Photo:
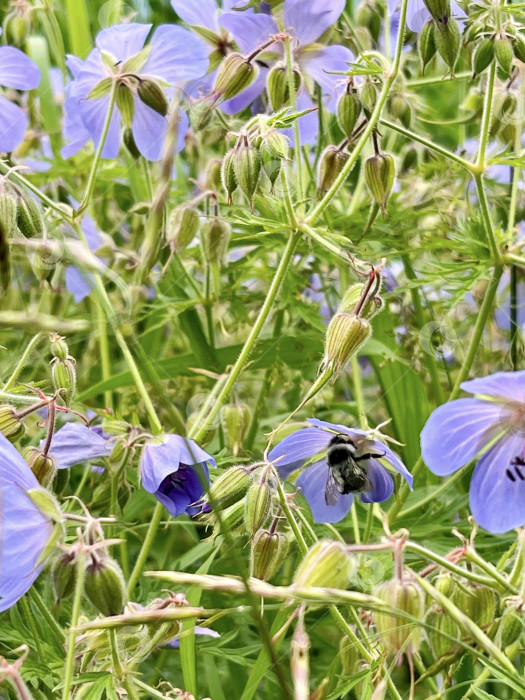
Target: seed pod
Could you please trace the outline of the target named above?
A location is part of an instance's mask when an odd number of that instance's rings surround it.
[[[421,638],[421,627],[415,623],[394,613],[381,611],[373,613],[373,618],[386,650],[393,653],[418,651]],[[412,581],[391,580],[383,583],[375,590],[375,595],[392,608],[405,612],[418,620],[422,620],[424,615],[424,597],[423,592],[419,585]]]
[[[56,473],[56,461],[52,456],[44,454],[42,450],[36,447],[30,446],[23,450],[23,454],[24,458],[42,487],[47,488],[52,482]]]
[[[504,37],[505,38],[496,38],[494,41],[494,53],[497,61],[504,72],[507,76],[510,75],[514,53],[512,43],[508,38]]]
[[[330,540],[318,540],[306,554],[299,565],[294,578],[293,586],[298,588],[305,587],[317,587],[346,588],[350,579],[350,561],[345,547],[342,543]]]
[[[273,532],[270,530],[260,530],[254,535],[251,546],[250,567],[250,576],[266,581],[270,580],[279,569],[286,557],[289,547],[289,541],[285,534],[281,532]]]
[[[513,43],[513,47],[514,55],[517,59],[523,63],[525,63],[525,38],[522,33],[518,33],[515,37]]]
[[[11,260],[9,239],[14,233],[16,229],[17,209],[17,202],[15,197],[7,191],[0,192],[0,296],[6,293],[10,287],[11,279]]]
[[[51,579],[56,598],[58,602],[66,598],[73,592],[75,583],[77,567],[74,553],[64,552],[55,558],[51,570]]]
[[[66,406],[69,406],[74,396],[76,388],[76,373],[74,361],[70,359],[58,360],[52,364],[51,372],[55,390],[60,392]]]
[[[378,95],[376,86],[371,81],[367,80],[361,89],[360,97],[363,111],[367,119],[370,119],[372,113],[375,107],[377,100]]]
[[[386,211],[386,207],[390,193],[392,189],[395,177],[395,164],[392,155],[386,153],[373,155],[365,161],[364,170],[364,178],[372,196],[384,213]]]
[[[172,250],[183,251],[191,242],[199,230],[200,222],[200,218],[197,210],[190,205],[186,204],[182,204],[174,208],[168,218],[166,230],[166,240]]]
[[[426,67],[436,53],[437,49],[435,39],[435,32],[436,30],[434,20],[429,20],[423,27],[418,38],[418,50],[421,62],[421,74],[423,75]]]
[[[508,606],[504,610],[500,620],[498,631],[498,636],[501,648],[504,649],[518,641],[523,633],[524,629],[523,620],[523,613],[512,606]]]
[[[487,587],[469,584],[457,586],[454,594],[453,601],[455,605],[480,627],[487,625],[494,620],[496,600],[496,595],[493,589]]]
[[[235,457],[241,448],[243,439],[250,422],[250,412],[248,406],[244,404],[229,404],[223,407],[223,426],[227,444]]]
[[[33,197],[21,188],[17,188],[17,219],[16,224],[23,235],[29,238],[34,236],[41,237],[44,232],[45,227],[41,209]]]
[[[323,369],[332,368],[337,374],[350,358],[361,348],[371,335],[371,325],[367,320],[357,316],[352,313],[336,313],[330,322],[327,330],[325,342],[325,352],[321,365]]]
[[[490,38],[484,38],[476,45],[472,60],[473,75],[472,78],[473,79],[487,68],[494,58],[495,51],[494,50],[494,41]]]
[[[236,180],[239,187],[251,203],[254,194],[257,188],[259,176],[261,168],[261,157],[259,151],[252,146],[244,136],[242,143],[234,149],[233,160],[233,168]]]
[[[449,19],[447,24],[438,31],[435,32],[435,39],[437,50],[449,68],[452,74],[459,54],[460,43],[461,37],[459,28],[457,23],[454,19]]]
[[[228,204],[232,205],[232,194],[237,188],[237,180],[235,175],[234,164],[235,149],[230,149],[223,158],[221,169],[221,178],[222,184],[228,195]]]
[[[348,84],[345,92],[340,97],[337,103],[337,120],[340,127],[348,139],[351,140],[353,131],[361,112],[361,102],[356,91],[351,84]]]
[[[435,21],[441,24],[446,24],[450,17],[450,0],[424,0],[424,3],[431,15]]]
[[[129,87],[122,82],[118,84],[116,96],[116,104],[121,114],[123,123],[127,127],[131,127],[134,114],[134,103],[133,96]]]
[[[140,100],[149,107],[162,116],[166,116],[169,106],[165,93],[156,81],[149,79],[140,79],[137,89],[137,94]]]
[[[5,404],[7,405],[0,405],[0,431],[6,438],[12,442],[16,442],[19,438],[23,436],[25,432],[25,427],[22,421],[18,418],[16,409],[13,406]]]
[[[242,499],[245,495],[251,483],[250,473],[245,467],[238,465],[231,467],[221,474],[211,485],[209,491],[209,499],[211,504],[215,507],[219,506],[223,509]]]
[[[201,239],[205,258],[208,263],[222,265],[224,260],[231,234],[231,228],[228,223],[217,217],[213,217],[201,227]]]
[[[257,531],[263,527],[270,513],[272,501],[272,489],[266,478],[256,479],[251,483],[245,501],[245,522],[246,530],[249,536],[253,537]]]
[[[222,62],[219,68],[213,90],[217,97],[222,100],[226,100],[232,98],[253,83],[257,76],[259,71],[257,64],[253,64],[247,61],[242,54],[234,52],[228,55]]]
[[[329,189],[339,175],[350,156],[348,152],[335,145],[329,145],[324,150],[319,160],[317,184],[319,193],[322,193]]]
[[[425,619],[426,624],[430,627],[426,630],[428,641],[436,659],[452,653],[459,648],[454,642],[454,640],[459,640],[461,636],[460,630],[452,618],[444,611],[434,606],[428,612]],[[452,636],[453,639],[447,638]]]
[[[91,555],[91,563],[86,567],[84,583],[84,592],[91,603],[103,616],[110,616],[120,614],[126,602],[126,589],[123,574],[117,562],[106,554],[95,553]]]

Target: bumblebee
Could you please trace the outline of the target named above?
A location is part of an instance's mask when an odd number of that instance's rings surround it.
[[[327,505],[332,506],[336,504],[340,495],[357,492],[367,492],[372,490],[372,485],[368,476],[367,459],[384,457],[384,454],[368,453],[358,454],[358,449],[351,438],[344,434],[337,434],[330,440],[327,450],[327,461],[329,472],[325,490],[325,501]]]

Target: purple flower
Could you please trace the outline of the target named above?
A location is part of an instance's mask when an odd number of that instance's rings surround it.
[[[17,48],[3,45],[0,49],[0,85],[18,90],[30,90],[36,88],[40,81],[40,72],[36,64]],[[23,140],[28,124],[28,119],[25,113],[21,108],[4,97],[0,95],[0,152],[9,152],[15,149]]]
[[[28,495],[28,491],[42,491],[36,478],[25,461],[14,447],[4,436],[0,433],[0,612],[9,608],[30,588],[42,569],[41,559],[48,543],[52,536],[54,527],[51,519],[42,512]]]
[[[393,478],[380,461],[381,458],[402,475],[412,489],[412,476],[396,454],[385,444],[371,437],[374,432],[355,429],[350,429],[343,425],[335,424],[316,419],[307,419],[312,427],[301,429],[281,441],[269,454],[269,460],[275,463],[281,477],[286,478],[294,471],[303,467],[306,462],[311,462],[298,478],[296,484],[301,490],[311,509],[315,522],[324,523],[338,522],[346,516],[352,505],[354,493],[340,494],[335,505],[327,505],[325,494],[327,483],[332,473],[327,461],[327,450],[331,442],[336,435],[348,436],[351,440],[357,457],[368,454],[373,456],[359,461],[365,470],[371,489],[359,495],[363,502],[381,502],[389,498],[393,491],[394,485]]]
[[[131,128],[135,143],[140,153],[149,160],[159,160],[167,125],[166,117],[140,99],[138,89],[145,79],[155,82],[158,88],[165,92],[167,87],[181,86],[184,82],[204,74],[208,66],[208,57],[203,43],[188,31],[178,26],[162,25],[156,29],[150,42],[145,46],[146,39],[151,29],[151,24],[130,23],[114,25],[101,31],[96,38],[96,47],[83,62],[75,57],[69,57],[68,64],[75,80],[66,88],[66,117],[64,127],[66,137],[72,142],[63,149],[64,158],[73,155],[91,138],[97,146],[101,137],[110,102],[111,81],[118,81],[120,88],[131,93],[132,105]],[[114,109],[102,154],[103,158],[117,158],[120,146],[121,113],[117,104]],[[187,115],[181,111],[178,133],[178,150],[182,149],[188,125]],[[98,86],[98,94],[91,92]]]
[[[415,33],[419,33],[422,29],[425,23],[431,19],[431,15],[423,0],[408,0],[406,22],[408,28]],[[465,14],[462,8],[453,0],[451,0],[450,9],[452,17],[457,21],[461,30],[463,30],[464,24]],[[400,0],[387,0],[388,10],[392,14],[397,11],[400,5]]]
[[[212,629],[199,626],[195,626],[194,631],[196,635],[212,637],[213,638],[219,638],[220,634],[216,631]],[[180,639],[178,635],[162,645],[162,646],[176,649],[180,648]]]
[[[79,423],[67,423],[54,434],[50,447],[49,454],[56,459],[57,469],[66,469],[78,464],[97,458],[104,458],[109,456],[113,448],[113,444],[107,435],[103,434],[99,427],[91,428]]]
[[[482,378],[463,382],[460,387],[476,397],[455,400],[441,406],[432,413],[421,433],[422,457],[431,471],[440,476],[446,476],[466,465],[481,454],[474,470],[470,486],[470,505],[473,516],[480,526],[493,533],[500,533],[525,524],[525,370],[517,372],[501,372]]]
[[[163,436],[163,442],[150,442],[143,449],[140,465],[142,484],[145,490],[153,494],[166,508],[170,514],[174,517],[185,512],[192,515],[198,512],[198,508],[194,504],[201,499],[205,491],[204,485],[209,483],[208,465],[215,467],[216,463],[213,457],[206,452],[192,440],[173,434]]]

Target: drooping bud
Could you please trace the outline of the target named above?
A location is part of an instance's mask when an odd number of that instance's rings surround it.
[[[131,128],[124,128],[123,141],[126,148],[134,160],[138,160],[141,156],[141,154],[137,147]]]
[[[266,581],[270,580],[280,568],[286,557],[289,547],[289,541],[286,535],[281,532],[273,532],[270,530],[260,530],[254,535],[251,546],[250,569],[250,576]]]
[[[7,405],[0,405],[0,432],[8,439],[12,442],[16,442],[19,438],[23,436],[25,432],[25,427],[22,421],[18,417],[16,409],[13,406],[5,404]]]
[[[239,187],[251,203],[258,184],[261,167],[261,157],[259,151],[249,143],[247,137],[243,137],[242,142],[234,149],[233,162],[233,167],[236,180]]]
[[[137,89],[137,94],[140,100],[146,105],[162,116],[166,116],[168,112],[169,104],[164,92],[156,81],[149,79],[140,79]]]
[[[496,595],[493,589],[484,586],[465,584],[463,585],[458,585],[454,593],[453,601],[455,605],[480,627],[487,625],[493,621],[495,613],[496,599]]]
[[[121,82],[117,86],[116,103],[122,117],[123,122],[126,127],[131,127],[132,125],[134,113],[134,104],[133,95],[129,87],[125,83]]]
[[[382,611],[373,613],[373,618],[386,650],[393,653],[418,651],[421,637],[421,629],[418,624],[393,612]],[[374,594],[392,608],[406,613],[419,620],[423,620],[424,612],[424,595],[420,586],[414,581],[401,581],[396,579],[379,584]]]
[[[450,0],[424,0],[424,3],[434,20],[437,22],[439,27],[446,25],[450,18]]]
[[[214,507],[220,506],[223,509],[242,499],[245,495],[251,483],[250,473],[246,468],[240,465],[236,465],[229,468],[218,477],[211,485],[209,489],[209,498],[210,504]]]
[[[199,230],[200,222],[199,212],[189,204],[182,204],[173,209],[168,218],[166,229],[166,240],[172,250],[183,251],[191,242]]]
[[[290,100],[289,83],[286,67],[283,65],[276,65],[269,71],[267,79],[267,91],[273,111],[277,111],[288,104]],[[301,83],[301,74],[295,67],[293,70],[294,88],[297,93]]]
[[[491,38],[484,38],[476,46],[473,54],[472,61],[473,74],[472,79],[473,79],[487,68],[494,59],[495,51],[494,40]]]
[[[381,27],[381,16],[377,10],[375,5],[365,0],[357,7],[356,18],[357,24],[362,27],[366,27],[370,33],[375,42],[377,42],[379,38]]]
[[[9,45],[13,45],[21,48],[24,44],[31,28],[30,15],[28,9],[21,5],[20,7],[16,7],[6,15],[3,24],[3,29],[6,40]]]
[[[11,257],[9,239],[14,233],[16,228],[17,214],[17,202],[15,197],[7,191],[0,192],[0,296],[6,293],[10,286],[11,280]]]
[[[214,86],[213,91],[220,99],[225,100],[230,99],[253,83],[257,76],[259,71],[257,64],[252,63],[244,58],[242,54],[235,52],[228,55],[220,65]]]
[[[514,37],[513,48],[514,54],[517,59],[523,63],[525,63],[525,38],[520,32]]]
[[[70,552],[61,552],[55,559],[51,568],[51,578],[57,602],[67,598],[73,591],[75,584],[77,565],[74,553]]]
[[[263,169],[270,181],[272,188],[281,170],[282,165],[282,161],[288,158],[289,149],[287,138],[276,130],[271,128],[265,135],[261,141],[260,148],[261,160]]]
[[[250,412],[247,404],[229,404],[223,407],[223,426],[227,444],[235,457],[236,457],[242,447],[242,443],[245,433],[249,426],[250,418]]]
[[[524,631],[524,620],[522,611],[511,605],[505,608],[501,617],[498,629],[498,637],[501,649],[504,649],[519,640]]]
[[[330,540],[318,540],[306,554],[298,568],[292,585],[297,588],[306,587],[328,587],[345,589],[350,579],[350,561],[345,547],[342,543]]]
[[[404,96],[399,93],[392,94],[390,101],[390,111],[395,118],[399,119],[405,128],[409,128],[412,120],[412,110],[408,100]]]
[[[334,372],[338,373],[341,369],[356,352],[361,348],[371,335],[371,324],[365,319],[349,313],[337,313],[331,320],[327,330],[325,342],[325,351],[321,366],[324,368],[333,368]]]
[[[340,97],[337,103],[337,120],[340,127],[348,139],[351,140],[353,131],[361,111],[361,102],[356,91],[350,83],[348,83],[346,90]]]
[[[450,615],[436,606],[432,606],[426,616],[425,621],[428,626],[427,631],[427,637],[431,648],[436,659],[440,658],[451,653],[458,648],[454,641],[461,639],[461,634],[457,625]]]
[[[231,227],[227,222],[217,217],[213,217],[201,227],[201,239],[205,258],[208,263],[212,264],[216,263],[222,265],[224,260],[231,234]]]
[[[446,572],[441,575],[435,580],[434,585],[436,589],[443,595],[451,600],[455,589],[455,583],[454,579],[450,573]]]
[[[207,190],[218,190],[221,184],[221,170],[222,160],[219,158],[209,158],[206,164],[202,178],[203,188]]]
[[[446,25],[438,31],[435,32],[435,39],[437,50],[449,68],[452,74],[459,54],[461,36],[457,22],[453,19],[449,19]]]
[[[45,227],[41,209],[33,197],[21,188],[17,188],[17,226],[24,236],[30,238],[34,236],[41,237],[44,232]]]
[[[243,500],[238,500],[231,505],[221,510],[219,518],[214,511],[205,513],[200,517],[202,522],[213,525],[212,539],[225,531],[231,533],[239,529],[244,530],[244,516],[245,510]]]
[[[434,20],[429,20],[423,27],[418,38],[418,51],[421,62],[421,74],[423,75],[426,67],[435,55],[437,50],[435,39],[435,32],[436,30]]]
[[[110,616],[120,614],[126,601],[126,592],[123,574],[117,562],[106,554],[95,553],[91,555],[91,561],[85,569],[84,590],[87,597],[94,607],[104,616]]]
[[[222,184],[228,195],[228,204],[232,205],[232,194],[237,188],[237,180],[235,174],[234,165],[235,149],[230,149],[223,158],[221,169],[221,178]]]
[[[499,37],[494,40],[494,53],[497,61],[504,72],[507,76],[510,75],[514,53],[511,41],[506,37]]]
[[[392,155],[387,153],[382,153],[373,155],[366,160],[364,166],[364,177],[367,185],[373,198],[385,213],[389,196],[393,186],[396,172],[395,169],[395,163]]]
[[[350,155],[346,150],[334,145],[329,145],[324,150],[319,160],[317,183],[319,194],[328,190],[341,172]]]
[[[270,513],[272,501],[272,488],[266,475],[264,473],[254,478],[248,490],[245,501],[245,520],[246,530],[249,536],[253,537],[257,531],[263,527]]]
[[[58,358],[52,363],[51,372],[54,386],[56,391],[59,392],[66,406],[69,406],[74,396],[76,389],[76,374],[75,363],[73,359],[59,360]]]
[[[52,456],[44,454],[42,450],[36,447],[30,446],[23,450],[23,456],[42,487],[46,488],[51,484],[56,473],[56,461]]]
[[[370,118],[377,102],[378,95],[376,86],[371,81],[367,80],[361,89],[360,96],[363,111],[367,119],[371,119]]]

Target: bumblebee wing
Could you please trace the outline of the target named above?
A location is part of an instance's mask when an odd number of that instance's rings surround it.
[[[342,492],[339,486],[334,477],[332,469],[329,469],[329,473],[325,489],[325,501],[328,506],[335,506]]]

